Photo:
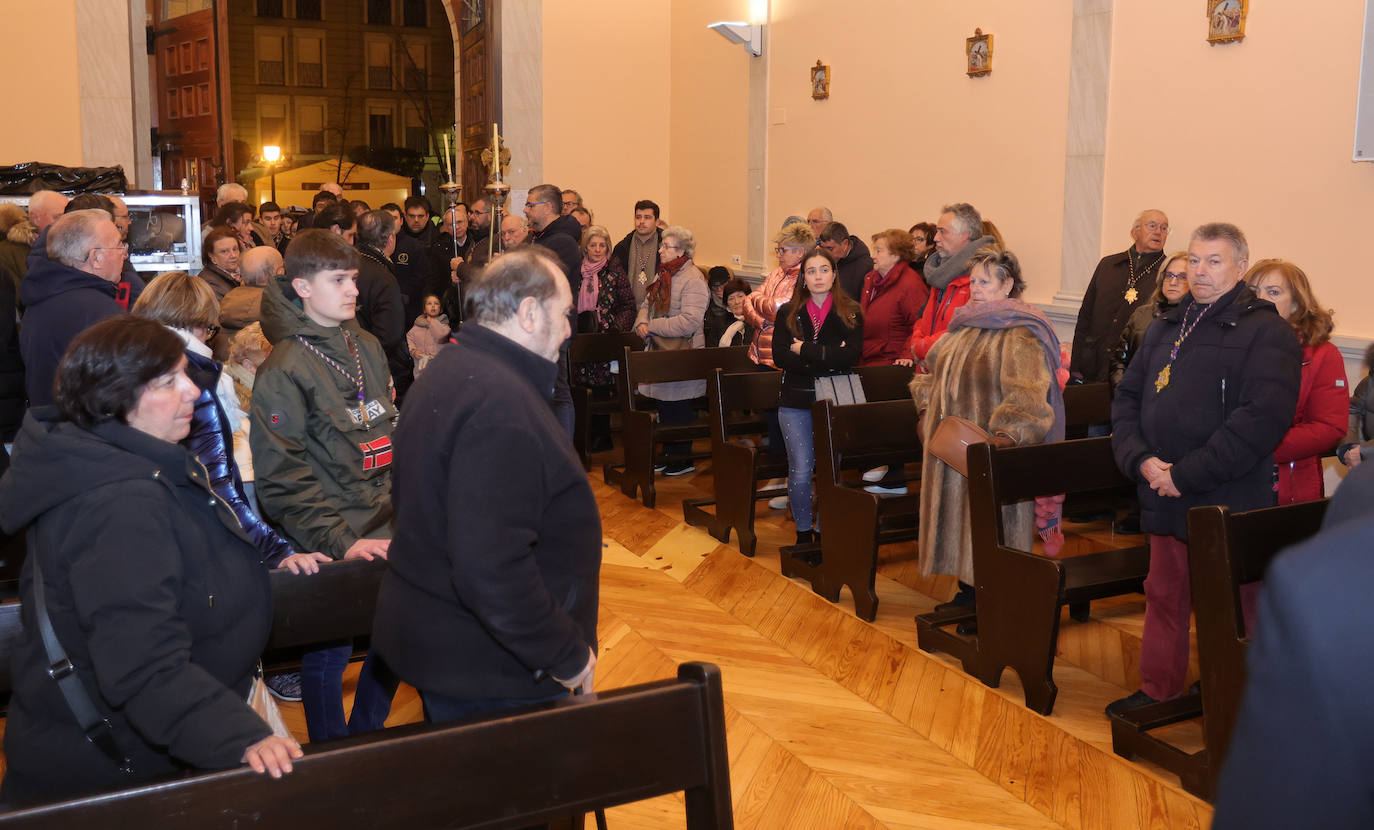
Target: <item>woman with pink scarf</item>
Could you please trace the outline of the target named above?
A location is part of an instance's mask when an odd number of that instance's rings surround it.
[[[609,232],[602,226],[592,225],[583,232],[581,273],[576,303],[578,333],[629,332],[634,326],[636,309],[630,284],[619,261],[610,257],[611,243]],[[609,363],[582,363],[575,367],[577,382],[581,385],[612,390],[614,385]],[[593,415],[590,452],[601,452],[611,449],[609,415]]]

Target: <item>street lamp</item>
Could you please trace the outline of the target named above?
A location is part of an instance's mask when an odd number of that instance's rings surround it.
[[[282,155],[280,146],[272,145],[265,145],[262,149],[262,158],[268,163],[271,180],[271,199],[275,204],[277,197],[275,182],[275,169],[276,163],[280,160]]]

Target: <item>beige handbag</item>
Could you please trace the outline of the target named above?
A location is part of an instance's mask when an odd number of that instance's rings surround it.
[[[275,701],[268,690],[260,673],[254,680],[248,696],[247,703],[262,719],[271,729],[274,736],[286,738],[292,738],[290,731],[285,725]]]
[[[943,419],[936,427],[929,443],[930,453],[966,478],[968,474],[967,448],[970,444],[987,443],[993,439],[988,432],[969,420],[955,416],[950,416]]]

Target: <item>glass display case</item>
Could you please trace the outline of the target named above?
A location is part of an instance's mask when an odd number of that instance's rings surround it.
[[[155,273],[177,269],[197,274],[202,268],[199,196],[170,192],[122,194],[122,198],[129,208],[130,224],[128,239],[130,261],[137,271]],[[27,208],[28,196],[0,196],[0,201],[16,203]]]

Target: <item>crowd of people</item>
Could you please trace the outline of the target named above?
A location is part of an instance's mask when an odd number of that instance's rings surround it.
[[[327,187],[301,216],[226,184],[203,231],[203,270],[144,277],[127,263],[128,206],[113,196],[34,193],[27,214],[0,208],[0,429],[8,472],[0,484],[0,526],[29,539],[22,593],[26,633],[51,628],[105,727],[99,742],[51,677],[51,638],[26,635],[15,658],[2,799],[18,804],[107,789],[180,770],[248,765],[276,776],[289,771],[301,748],[257,708],[265,694],[255,671],[271,620],[266,571],[282,567],[305,579],[330,560],[388,559],[371,647],[346,719],[341,678],[355,645],[335,642],[305,652],[299,674],[272,677],[271,694],[302,702],[312,742],[381,728],[401,679],[418,688],[429,719],[459,718],[590,689],[594,673],[601,530],[595,502],[573,446],[570,382],[610,389],[611,364],[567,365],[570,336],[610,332],[636,335],[656,351],[744,345],[759,372],[782,372],[765,448],[787,459],[786,498],[799,547],[817,544],[811,407],[860,366],[908,365],[925,448],[920,503],[920,569],[958,578],[954,605],[976,603],[965,479],[930,450],[936,429],[951,415],[974,422],[1000,447],[1063,439],[1065,384],[1110,382],[1115,390],[1111,439],[1121,470],[1138,482],[1138,510],[1118,521],[1118,532],[1150,534],[1151,560],[1139,691],[1107,708],[1112,713],[1181,695],[1188,659],[1187,508],[1217,502],[1239,510],[1322,497],[1321,457],[1333,451],[1354,468],[1374,444],[1374,393],[1365,380],[1351,400],[1331,321],[1302,269],[1281,259],[1250,260],[1244,234],[1223,222],[1197,227],[1186,248],[1167,253],[1168,217],[1148,209],[1133,222],[1129,249],[1102,259],[1087,288],[1070,350],[1040,310],[1022,299],[1027,277],[997,228],[968,203],[945,204],[935,219],[858,237],[824,206],[787,219],[774,237],[776,265],[756,287],[721,265],[702,271],[692,230],[665,222],[651,199],[633,204],[633,229],[617,242],[574,191],[540,184],[494,228],[490,200],[453,204],[437,217],[423,196],[373,207]],[[686,380],[641,386],[665,426],[696,420],[705,384]],[[1038,512],[1031,503],[1014,508],[1007,542],[1031,549]],[[690,444],[669,444],[657,472],[673,477],[695,471]],[[864,474],[876,493],[905,491],[896,473],[881,468]],[[593,452],[610,448],[609,423],[593,422]]]

